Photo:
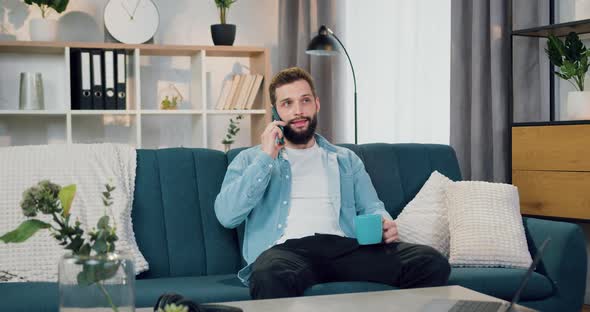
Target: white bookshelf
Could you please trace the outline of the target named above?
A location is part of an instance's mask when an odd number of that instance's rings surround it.
[[[256,47],[133,45],[104,43],[26,42],[0,42],[0,146],[40,144],[100,143],[105,142],[126,143],[140,148],[189,147],[203,147],[224,150],[220,142],[224,135],[230,118],[239,114],[245,116],[240,125],[241,131],[233,147],[258,144],[260,133],[270,119],[269,115],[270,103],[267,90],[270,73],[269,49]],[[71,48],[120,49],[127,51],[127,110],[71,110],[69,57]],[[235,73],[237,63],[253,74],[261,74],[265,77],[256,97],[253,108],[249,110],[216,110],[215,106],[223,80]],[[45,110],[27,111],[18,109],[19,89],[19,74],[26,71],[41,72],[43,76]],[[170,77],[183,94],[184,100],[177,110],[160,110],[159,106],[161,86],[170,83]]]

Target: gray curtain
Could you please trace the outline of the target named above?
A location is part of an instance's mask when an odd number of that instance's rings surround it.
[[[513,72],[513,122],[542,121],[549,120],[549,64],[544,52],[546,40],[537,38],[523,37],[514,37],[513,48],[512,69],[510,65],[510,22],[508,18],[508,0],[451,0],[451,136],[450,141],[457,153],[464,179],[503,182],[510,181],[509,150],[510,113],[509,108],[510,95],[509,74]],[[513,29],[522,29],[547,24],[549,20],[549,1],[527,0],[512,0]]]
[[[344,124],[352,124],[342,120],[345,100],[343,95],[353,92],[341,92],[346,89],[345,82],[348,74],[344,56],[328,57],[311,56],[305,53],[306,48],[312,37],[316,35],[320,25],[325,25],[334,31],[342,41],[344,34],[344,4],[336,0],[281,0],[279,4],[279,67],[276,72],[289,67],[298,66],[308,71],[314,79],[315,85],[321,104],[317,131],[329,140],[336,143],[352,142],[342,137],[340,130]]]
[[[549,102],[550,96],[550,65],[544,50],[546,46],[546,39],[530,37],[515,36],[513,42],[513,84],[514,103],[513,110],[514,122],[548,121],[550,117],[550,106]],[[513,29],[523,29],[535,27],[549,23],[549,1],[527,0],[513,1]]]
[[[450,141],[457,153],[464,179],[504,182],[508,181],[509,173],[508,163],[509,132],[509,109],[510,39],[507,12],[508,0],[451,0],[451,93],[450,114],[451,118]]]

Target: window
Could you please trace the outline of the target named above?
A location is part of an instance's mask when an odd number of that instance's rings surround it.
[[[356,1],[348,0],[346,4],[346,22],[344,35],[342,39],[350,55],[356,71],[358,94],[358,123],[359,143],[370,142],[380,142],[397,143],[405,142],[449,144],[450,126],[449,106],[450,102],[450,0],[384,0]],[[350,95],[348,102],[351,121],[353,112],[352,77],[348,64],[346,64],[349,79]],[[353,129],[346,136],[354,137]]]

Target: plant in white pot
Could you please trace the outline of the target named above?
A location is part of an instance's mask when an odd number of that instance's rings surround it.
[[[584,90],[585,76],[590,66],[589,61],[590,50],[587,49],[575,32],[570,32],[567,36],[564,42],[552,34],[548,38],[547,47],[545,50],[551,63],[559,68],[559,71],[555,71],[554,74],[563,79],[571,83],[577,90],[568,93],[566,112],[566,119],[572,119],[583,120],[590,119],[590,92]]]
[[[47,18],[52,9],[60,15],[67,7],[69,0],[26,0],[24,1],[28,6],[37,5],[41,11],[41,18],[32,19],[29,26],[31,40],[36,41],[54,41],[57,37],[57,28],[58,30],[57,20]]]

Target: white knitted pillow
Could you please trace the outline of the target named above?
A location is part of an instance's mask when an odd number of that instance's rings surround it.
[[[444,195],[446,187],[452,181],[437,171],[434,171],[415,197],[405,207],[396,220],[398,231],[400,241],[431,246],[447,257],[449,254],[449,230],[447,216],[447,210]]]
[[[86,231],[96,226],[98,219],[104,215],[105,209],[100,196],[107,181],[117,186],[113,193],[114,203],[109,209],[109,214],[116,225],[116,233],[119,239],[116,243],[116,249],[133,255],[136,273],[148,270],[148,264],[138,248],[132,226],[131,213],[135,183],[136,152],[133,147],[120,144],[72,144],[66,145],[22,146],[0,148],[0,235],[15,229],[25,218],[20,207],[20,202],[23,191],[46,178],[59,185],[77,184],[77,191],[71,209],[72,220],[79,220]],[[16,282],[37,281],[57,282],[58,262],[65,249],[46,231],[41,231],[25,242],[17,244],[5,244],[0,241],[0,280],[7,280]],[[48,215],[37,215],[40,220],[52,222]]]
[[[450,256],[449,261],[451,265],[463,267],[494,267],[527,268],[532,261],[527,245],[522,219],[519,208],[519,198],[517,188],[512,185],[496,183],[468,181],[452,182],[447,186],[446,199],[448,210],[450,237]]]

